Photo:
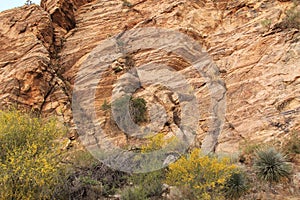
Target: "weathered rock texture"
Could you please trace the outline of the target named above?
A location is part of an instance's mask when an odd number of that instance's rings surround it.
[[[53,32],[54,32],[51,20],[48,13],[38,6],[29,6],[31,7],[26,7],[5,11],[0,14],[1,24],[0,32],[1,36],[0,40],[1,46],[1,50],[0,73],[1,91],[0,96],[2,105],[13,103],[33,108],[40,111],[44,103],[45,98],[51,89],[51,85],[50,83],[53,79],[53,74],[49,67],[51,60],[50,52],[53,45]]]
[[[218,138],[217,151],[234,152],[238,149],[240,144],[251,141],[265,142],[275,139],[283,140],[289,136],[290,130],[300,130],[300,50],[299,29],[281,29],[277,26],[285,16],[285,11],[292,6],[292,2],[247,0],[241,1],[167,0],[163,1],[151,0],[133,0],[129,1],[105,0],[98,1],[84,0],[43,0],[40,6],[25,6],[0,13],[0,49],[1,53],[0,64],[0,102],[2,107],[12,104],[34,109],[46,115],[55,114],[67,123],[72,123],[71,103],[72,89],[77,71],[93,49],[105,39],[133,28],[150,27],[158,27],[176,30],[186,34],[199,42],[212,57],[220,70],[220,75],[226,85],[226,118],[224,128]],[[189,80],[196,90],[202,116],[199,122],[200,127],[197,131],[198,146],[209,129],[211,121],[209,112],[210,96],[203,77],[196,73],[186,70],[188,63],[177,56],[156,50],[148,50],[130,55],[135,67],[150,62],[167,64],[183,74],[189,75]],[[126,70],[116,73],[110,68],[100,83],[99,91],[96,96],[99,108],[105,100],[110,101],[111,92],[117,79]],[[113,130],[108,113],[99,109],[99,117],[107,131],[118,137],[124,137]]]

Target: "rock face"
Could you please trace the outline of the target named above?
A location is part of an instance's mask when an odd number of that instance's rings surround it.
[[[0,102],[2,107],[12,104],[34,109],[46,115],[55,114],[67,123],[72,124],[72,91],[77,72],[96,46],[108,38],[134,28],[157,27],[181,32],[198,41],[211,57],[219,69],[216,75],[225,83],[226,95],[226,111],[223,129],[208,142],[212,150],[231,152],[238,150],[240,144],[251,141],[265,142],[276,139],[282,141],[289,136],[291,130],[300,130],[300,50],[299,29],[279,29],[278,24],[284,19],[286,10],[292,6],[292,2],[274,1],[229,1],[167,0],[158,2],[153,0],[132,0],[128,1],[106,0],[101,1],[81,0],[42,0],[41,6],[25,6],[0,13],[0,49],[1,53],[0,64]],[[113,61],[99,83],[96,95],[96,107],[101,107],[106,99],[109,103],[117,79],[128,70],[148,63],[165,64],[186,77],[195,90],[201,116],[195,145],[201,145],[214,122],[211,116],[211,92],[208,88],[207,78],[189,68],[190,64],[179,56],[159,49],[149,49],[133,52],[129,55],[121,55]],[[126,139],[110,120],[110,112],[99,109],[97,111],[100,123],[115,140],[120,142]],[[171,99],[159,102],[167,109],[167,118],[173,113],[173,103],[168,103]],[[162,128],[162,132],[172,128],[177,122],[169,120]],[[155,88],[151,92],[168,96],[169,92]],[[145,95],[146,91],[138,91],[136,95],[145,96],[146,100],[153,101]]]
[[[53,26],[48,14],[40,6],[29,6],[6,11],[5,11],[0,14],[1,24],[0,32],[1,36],[0,40],[2,56],[1,55],[0,80],[1,84],[0,88],[0,97],[2,105],[11,104],[11,103],[29,107],[40,111],[44,103],[45,98],[51,89],[51,85],[50,83],[53,79],[52,71],[49,67],[51,60],[50,52],[53,45]]]

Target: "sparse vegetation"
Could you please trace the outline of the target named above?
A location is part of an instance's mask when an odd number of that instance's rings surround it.
[[[291,135],[290,139],[286,141],[285,146],[285,151],[289,154],[300,154],[300,136],[299,132],[295,131],[291,133]]]
[[[25,5],[32,5],[34,3],[30,0],[26,0]]]
[[[268,19],[265,19],[261,21],[261,25],[266,28],[269,29],[270,29],[271,23],[272,25],[272,20]]]
[[[58,139],[65,133],[65,128],[53,119],[46,121],[15,110],[10,111],[0,111],[0,172],[0,199],[88,199],[107,198],[118,193],[124,200],[139,199],[162,199],[164,183],[177,187],[184,199],[238,199],[262,188],[256,187],[249,192],[248,172],[253,170],[243,171],[231,162],[229,158],[219,158],[213,155],[202,155],[200,149],[194,149],[189,153],[171,164],[165,169],[143,174],[129,174],[111,169],[93,158],[93,156],[84,150],[64,152],[62,141]],[[264,148],[260,145],[250,145],[246,147],[245,151],[254,161],[254,169],[258,178],[253,174],[250,179],[258,182],[258,186],[266,181],[270,183],[277,183],[283,180],[289,180],[291,173],[291,166],[284,155],[277,151],[272,147]],[[161,133],[149,138],[149,142],[141,146],[141,155],[163,148],[168,144],[177,141],[172,138],[166,139],[165,134]],[[289,153],[298,154],[299,136],[295,131],[285,145]],[[158,164],[153,161],[152,165]]]
[[[294,6],[286,12],[286,16],[280,24],[278,24],[279,27],[283,29],[289,29],[294,28],[299,30],[300,28],[300,9],[298,5],[300,4],[300,1],[292,1],[294,2]]]
[[[107,101],[105,98],[103,105],[102,103],[101,109],[104,111],[109,110],[111,107],[111,105],[107,103]]]
[[[129,95],[125,95],[117,99],[112,101],[112,106],[111,104],[112,111],[114,114],[114,120],[121,126],[126,129],[130,129],[131,125],[132,127],[132,122],[139,124],[145,122],[147,122],[147,112],[146,101],[142,98],[135,98],[129,96]],[[126,116],[125,118],[124,120],[124,116]]]
[[[133,7],[133,4],[126,0],[123,0],[123,6],[125,7],[129,7],[129,8]]]
[[[89,152],[81,150],[83,151],[73,152],[69,154],[73,157],[68,161],[70,162],[68,175],[63,186],[63,192],[59,195],[65,197],[62,199],[96,199],[100,197],[107,197],[116,193],[117,189],[126,184],[127,180],[127,174],[119,171],[114,170],[108,167],[96,160]]]

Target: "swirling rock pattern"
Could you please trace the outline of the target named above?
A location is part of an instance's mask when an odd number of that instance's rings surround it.
[[[1,53],[0,64],[0,90],[1,108],[13,103],[26,108],[32,108],[46,115],[55,114],[67,123],[72,123],[71,101],[72,97],[72,89],[78,69],[96,46],[106,39],[133,28],[152,27],[159,27],[179,31],[188,35],[200,43],[212,58],[219,69],[220,76],[226,85],[226,115],[224,127],[218,138],[218,144],[215,151],[235,152],[239,148],[239,144],[253,140],[263,142],[276,138],[282,141],[289,136],[290,130],[300,130],[300,78],[300,53],[299,30],[294,29],[284,30],[276,29],[276,23],[280,22],[285,16],[284,12],[292,6],[291,2],[273,1],[237,1],[167,0],[158,2],[154,0],[132,0],[128,1],[112,0],[95,1],[83,0],[62,1],[54,0],[43,0],[40,7],[35,5],[18,8],[6,11],[0,13],[0,49]],[[210,127],[211,123],[209,108],[211,100],[207,84],[207,79],[199,74],[187,69],[188,63],[178,56],[157,50],[149,50],[145,52],[135,52],[129,56],[137,67],[146,63],[164,63],[188,76],[197,93],[201,118],[199,122],[196,145],[200,146]],[[123,69],[132,65],[122,59],[114,62],[101,81],[96,95],[99,108],[111,96],[115,81],[122,73],[113,73],[120,65]],[[109,115],[99,110],[99,116],[105,116],[101,122],[106,130],[119,139],[119,143],[125,143],[126,139],[109,120]],[[267,19],[271,20],[268,27],[262,25],[262,21]]]

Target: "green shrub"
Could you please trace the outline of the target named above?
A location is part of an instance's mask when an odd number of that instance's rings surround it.
[[[291,174],[291,167],[289,163],[286,160],[285,156],[275,150],[274,148],[270,147],[270,148],[259,150],[256,153],[256,159],[254,164],[255,170],[256,168],[256,173],[259,178],[263,180],[271,183],[274,182],[278,182],[283,178],[288,178]]]
[[[247,192],[249,188],[248,181],[245,174],[239,171],[238,171],[236,172],[235,172],[226,180],[224,188],[224,191],[226,199],[238,199],[242,196]]]
[[[121,194],[121,199],[124,200],[146,200],[148,199],[146,194],[142,187],[138,186],[139,187],[129,187],[124,189]]]
[[[160,196],[162,192],[162,186],[163,182],[165,179],[165,174],[163,169],[160,170],[143,174],[134,174],[130,179],[133,183],[135,185],[141,188],[146,195],[147,197]]]
[[[129,107],[131,116],[132,117],[134,122],[137,123],[147,122],[147,112],[146,101],[142,98],[131,98]]]
[[[147,122],[147,110],[146,101],[142,98],[133,98],[127,95],[124,96],[119,98],[113,101],[112,104],[113,110],[115,111],[116,117],[115,115],[115,120],[119,122],[121,121],[123,122],[124,121],[123,118],[126,113],[127,109],[126,105],[127,106],[129,106],[129,112],[130,115],[134,122],[137,123]],[[128,104],[129,101],[129,105]]]
[[[64,197],[63,199],[96,199],[100,197],[107,197],[116,193],[117,189],[126,184],[128,179],[128,175],[126,173],[114,170],[96,160],[88,151],[71,152],[70,154],[72,157],[70,161],[70,169],[68,173],[68,177],[63,187],[63,193],[60,195]]]
[[[128,180],[132,185],[130,188],[129,186],[122,190],[122,194],[121,192],[122,199],[130,200],[133,199],[146,199],[155,197],[160,198],[162,193],[162,186],[163,182],[165,179],[165,173],[164,169],[162,169],[157,171],[141,174],[134,174],[130,176]]]
[[[64,172],[63,167],[60,163],[60,152],[61,146],[57,140],[61,136],[65,133],[65,129],[54,120],[44,121],[42,119],[25,114],[15,110],[10,111],[0,111],[0,181],[0,199],[48,199],[53,198],[55,192],[59,191],[64,178]]]

